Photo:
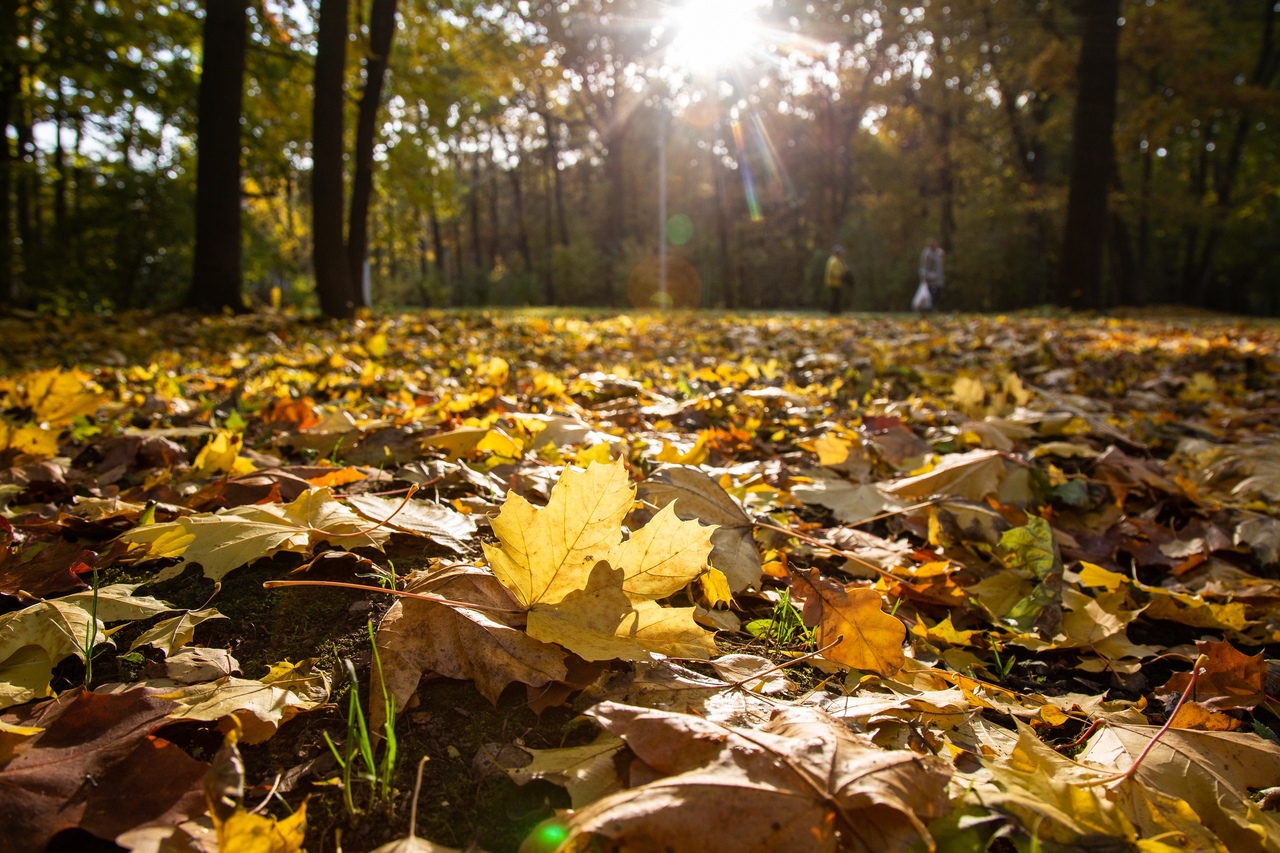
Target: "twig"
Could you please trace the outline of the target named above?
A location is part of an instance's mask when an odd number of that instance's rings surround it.
[[[353,538],[366,536],[381,527],[385,526],[402,510],[420,487],[415,484],[409,488],[404,498],[396,509],[387,518],[383,519],[367,529],[345,534],[336,534],[316,528],[310,528],[310,532],[323,534],[327,540]]]
[[[409,830],[409,837],[412,838],[416,836],[416,822],[419,796],[422,783],[423,771],[426,763],[429,759],[429,756],[424,754],[419,763],[417,771],[414,792],[411,807]]]
[[[730,684],[728,689],[740,689],[747,683],[751,681],[760,680],[774,672],[796,665],[819,655],[844,641],[844,635],[840,634],[835,640],[823,647],[791,660],[782,662],[762,672],[751,675],[739,681]]]
[[[517,609],[511,609],[475,603],[463,602],[429,594],[410,592],[336,581],[303,580],[297,581],[276,580],[263,582],[263,589],[272,589],[285,587],[318,586],[354,589],[366,592],[373,592],[417,599],[454,607],[500,613],[523,614],[528,611]]]

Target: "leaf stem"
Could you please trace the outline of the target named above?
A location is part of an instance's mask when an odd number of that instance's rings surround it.
[[[1194,691],[1200,674],[1204,665],[1209,661],[1207,655],[1201,654],[1196,660],[1188,683],[1166,722],[1147,744],[1128,769],[1118,774],[1089,782],[1082,783],[1082,787],[1090,787],[1102,784],[1107,784],[1132,778],[1159,740],[1171,727],[1178,713]]]
[[[422,593],[417,593],[351,583],[333,581],[303,580],[297,581],[275,580],[263,582],[264,589],[271,589],[287,587],[314,586],[345,588],[417,599],[453,607],[501,613],[524,614],[526,610],[504,608],[488,605],[457,601],[440,596]]]
[[[845,639],[842,633],[837,638],[827,645],[798,657],[775,665],[759,673],[753,674],[739,681],[730,684],[728,689],[740,689],[747,683],[751,681],[760,680],[773,673],[795,665],[817,656],[837,645]]]

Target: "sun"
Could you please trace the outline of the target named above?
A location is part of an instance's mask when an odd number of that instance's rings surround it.
[[[757,10],[764,0],[685,0],[670,11],[666,19],[675,34],[670,46],[665,64],[668,68],[704,72],[731,66],[743,60],[751,51],[759,48],[762,42],[762,33]]]

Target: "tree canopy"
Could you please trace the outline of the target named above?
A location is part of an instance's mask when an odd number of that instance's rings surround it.
[[[940,0],[912,5],[786,0],[519,0],[404,0],[73,3],[69,0],[4,0],[0,9],[0,106],[9,127],[0,169],[0,298],[14,305],[57,310],[227,304],[191,289],[198,158],[239,134],[239,187],[245,297],[343,311],[364,303],[364,259],[372,302],[384,305],[667,305],[764,309],[821,305],[821,270],[832,243],[844,243],[856,280],[853,309],[904,310],[916,285],[917,254],[931,236],[947,251],[946,308],[1001,310],[1062,301],[1081,307],[1172,302],[1254,313],[1280,313],[1277,191],[1280,55],[1272,0],[1128,0],[1105,4],[1043,0]],[[201,78],[218,70],[204,59],[210,12],[248,20],[240,126],[222,119],[196,136]],[[321,7],[329,16],[346,56],[322,53]],[[328,276],[338,276],[336,303],[316,298]],[[1076,194],[1091,201],[1072,219]]]

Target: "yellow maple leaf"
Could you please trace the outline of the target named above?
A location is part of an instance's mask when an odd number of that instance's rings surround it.
[[[220,853],[295,853],[302,850],[306,832],[305,801],[293,814],[282,820],[250,813],[241,808],[216,827]]]
[[[220,476],[226,474],[241,474],[250,473],[257,469],[250,460],[239,456],[243,443],[243,435],[227,430],[222,430],[215,434],[211,440],[200,450],[192,466],[192,476],[196,478],[206,478]]]
[[[670,505],[624,542],[621,527],[636,495],[622,459],[610,464],[593,463],[585,470],[568,469],[553,489],[547,506],[539,510],[514,493],[491,524],[501,547],[485,545],[485,551],[495,575],[528,612],[528,633],[533,638],[558,644],[589,660],[644,659],[654,652],[687,657],[708,657],[716,652],[710,634],[693,622],[693,608],[664,608],[655,601],[675,593],[706,572],[714,527],[705,527],[695,521],[680,521]]]

